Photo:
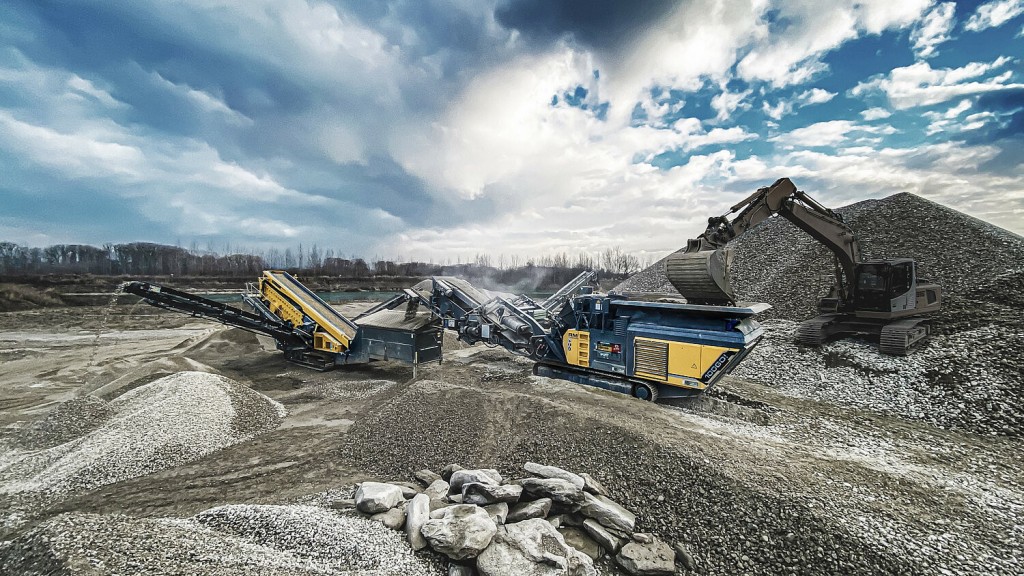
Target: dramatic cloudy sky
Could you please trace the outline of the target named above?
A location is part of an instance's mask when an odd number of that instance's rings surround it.
[[[785,175],[830,207],[907,190],[1024,234],[1024,0],[948,2],[925,0],[644,0],[381,0],[6,0],[0,4],[0,239],[25,243],[153,241],[260,247],[320,244],[348,253],[441,259],[455,255],[598,251],[608,246],[661,255],[702,231],[705,221],[758,187]]]

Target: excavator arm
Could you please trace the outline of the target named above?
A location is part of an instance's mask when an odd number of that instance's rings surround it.
[[[731,251],[725,247],[733,239],[742,235],[761,222],[777,214],[785,218],[829,249],[835,255],[838,298],[846,302],[851,296],[855,268],[861,257],[859,242],[855,234],[838,213],[820,204],[804,192],[797,189],[789,178],[781,178],[768,187],[761,188],[734,206],[724,215],[709,218],[708,227],[702,235],[689,241],[685,249],[669,256],[666,266],[667,277],[678,291],[692,303],[721,304],[735,303],[735,297],[730,283]]]

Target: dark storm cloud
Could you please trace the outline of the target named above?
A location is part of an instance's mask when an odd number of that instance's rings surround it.
[[[610,0],[509,0],[498,7],[495,14],[498,22],[507,27],[517,29],[526,37],[541,44],[548,44],[567,35],[586,46],[602,52],[614,51],[631,42],[680,4],[672,0],[648,0],[632,1]]]

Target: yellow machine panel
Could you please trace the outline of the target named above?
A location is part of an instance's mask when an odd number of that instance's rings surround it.
[[[317,325],[317,332],[314,336],[314,349],[338,353],[348,349],[356,334],[356,326],[285,272],[268,270],[264,272],[259,284],[261,294],[272,313],[295,326],[303,325],[305,317],[311,318]]]
[[[563,339],[563,350],[569,364],[584,367],[589,367],[590,363],[590,335],[588,331],[571,330],[567,330]]]
[[[703,389],[707,384],[699,380],[717,360],[726,352],[739,350],[715,346],[637,337],[634,344],[634,376],[682,387]]]

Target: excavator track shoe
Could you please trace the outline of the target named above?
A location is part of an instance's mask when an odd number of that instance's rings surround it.
[[[914,318],[891,323],[882,328],[879,339],[879,351],[884,354],[898,356],[906,356],[913,346],[927,337],[930,332],[930,328],[925,319]]]
[[[810,319],[801,323],[796,330],[794,338],[797,344],[806,346],[817,347],[822,345],[828,338],[831,334],[828,328],[835,322],[835,316],[827,315]]]

